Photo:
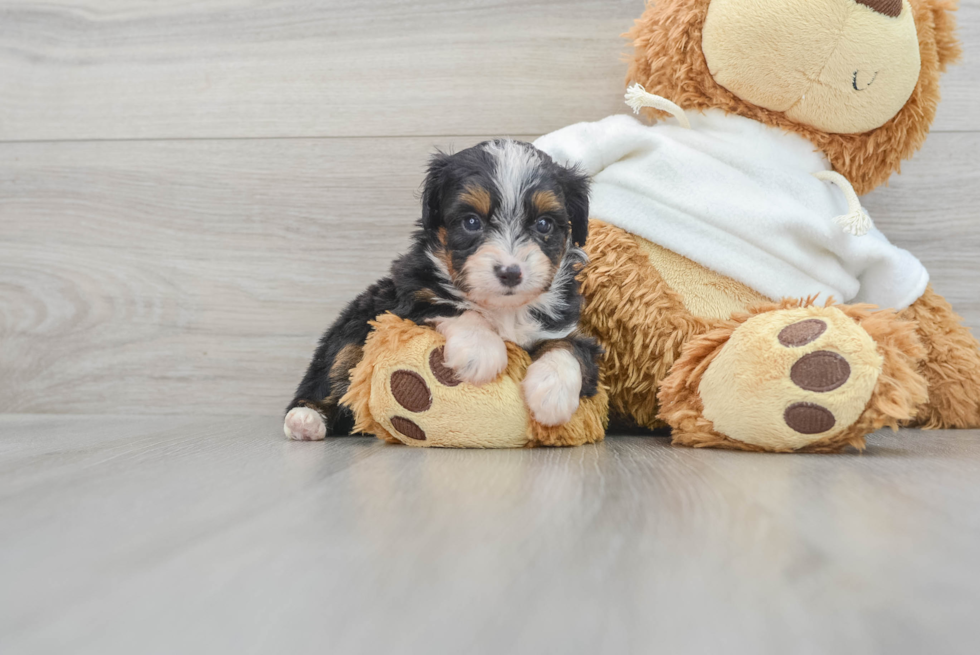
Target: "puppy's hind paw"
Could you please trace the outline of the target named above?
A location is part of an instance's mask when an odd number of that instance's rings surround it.
[[[533,362],[528,369],[523,384],[525,401],[535,420],[545,426],[555,426],[567,423],[578,409],[582,384],[582,373],[580,364],[568,350],[552,350]]]
[[[304,441],[314,441],[323,440],[326,435],[326,426],[323,419],[318,412],[307,407],[295,407],[288,412],[284,420],[284,433],[289,439]]]

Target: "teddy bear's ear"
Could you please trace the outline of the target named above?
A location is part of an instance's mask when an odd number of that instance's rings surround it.
[[[442,206],[442,199],[446,190],[450,183],[450,164],[451,156],[441,151],[437,151],[431,158],[425,180],[423,184],[422,201],[422,212],[421,227],[427,231],[434,230],[443,225]]]
[[[945,72],[947,66],[958,61],[962,53],[961,45],[955,35],[956,23],[954,13],[957,4],[951,0],[931,0],[930,4],[933,16],[934,32],[939,63],[941,72]]]
[[[559,166],[560,171],[558,176],[565,202],[565,207],[569,218],[573,243],[580,248],[585,244],[588,234],[589,202],[590,178],[574,167]]]

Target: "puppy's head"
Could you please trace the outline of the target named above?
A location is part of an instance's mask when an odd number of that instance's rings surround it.
[[[547,155],[527,143],[509,140],[493,140],[451,155],[438,153],[431,161],[424,188],[422,226],[430,256],[439,271],[470,301],[486,308],[511,308],[529,304],[549,289],[560,270],[568,267],[570,258],[578,261],[583,257],[578,249],[586,241],[588,226],[588,178],[575,170],[558,165]]]

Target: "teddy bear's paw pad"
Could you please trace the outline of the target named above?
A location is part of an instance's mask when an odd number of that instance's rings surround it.
[[[323,440],[326,435],[326,427],[323,419],[317,411],[307,407],[295,407],[288,412],[284,420],[284,434],[290,439],[302,441],[314,441]]]
[[[774,450],[794,450],[840,435],[860,418],[876,385],[883,361],[872,338],[862,327],[837,308],[809,307],[771,311],[754,316],[737,328],[705,373],[699,387],[705,417],[712,422],[716,431],[736,440]]]
[[[412,413],[420,413],[428,411],[433,405],[433,397],[428,385],[423,377],[414,371],[404,370],[396,370],[391,374],[389,382],[392,396],[400,406]],[[390,419],[392,426],[402,435],[415,441],[426,441],[427,437],[424,430],[416,423],[410,419],[400,416],[395,416]]]
[[[413,371],[403,370],[397,370],[391,375],[390,386],[393,397],[404,408],[414,413],[421,413],[431,408],[433,400],[431,392],[423,377]]]
[[[433,405],[433,395],[426,380],[418,373],[408,370],[396,370],[391,374],[389,383],[392,395],[396,402],[404,408],[413,413],[420,413],[428,411]],[[428,360],[432,376],[441,384],[448,387],[458,386],[461,382],[453,370],[443,364],[443,346],[431,351]]]
[[[454,387],[460,384],[461,381],[453,370],[444,364],[445,355],[443,345],[431,351],[429,358],[429,365],[433,375],[441,384],[450,387]]]
[[[818,392],[827,392],[832,391],[844,385],[850,377],[850,366],[845,358],[838,353],[827,351],[817,351],[804,356],[793,365],[790,372],[790,379],[801,389]]]
[[[789,406],[784,413],[784,420],[789,427],[800,434],[810,435],[823,433],[832,429],[836,423],[836,419],[831,411],[817,404],[804,402],[799,402]]]
[[[778,335],[778,339],[781,344],[786,347],[800,347],[812,342],[821,336],[827,329],[827,323],[819,319],[807,319],[787,326],[780,331]]]
[[[390,419],[393,427],[401,434],[415,441],[426,441],[427,437],[423,429],[411,420],[400,416],[395,416]]]

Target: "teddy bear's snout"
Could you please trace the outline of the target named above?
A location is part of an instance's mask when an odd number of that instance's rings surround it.
[[[898,17],[902,9],[902,0],[856,0],[859,4],[864,5],[877,12],[890,17]]]
[[[830,133],[859,134],[883,125],[907,103],[919,77],[921,62],[914,12],[906,0],[808,0],[775,2],[771,0],[710,0],[702,32],[702,48],[708,68],[714,80],[743,100],[772,111],[783,113],[790,120]]]

